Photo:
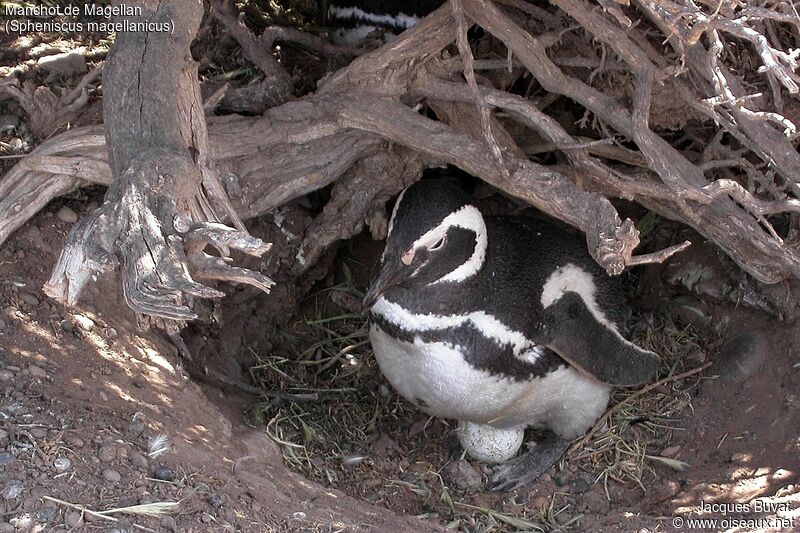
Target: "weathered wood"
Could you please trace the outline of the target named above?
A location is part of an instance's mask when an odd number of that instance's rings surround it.
[[[265,79],[260,83],[264,96],[262,104],[272,108],[293,99],[291,77],[272,55],[272,43],[255,37],[237,18],[237,8],[233,0],[220,0],[212,2],[211,13],[226,29],[231,36],[239,43],[245,56],[259,68],[265,75]]]
[[[57,97],[47,86],[34,87],[30,82],[21,84],[13,76],[0,86],[0,97],[4,92],[18,100],[20,104],[28,115],[28,126],[31,132],[35,137],[42,138],[52,135],[60,127],[75,119],[89,101],[87,87],[98,78],[102,70],[102,65],[86,73],[73,89]]]
[[[130,22],[172,23],[175,32],[120,32],[105,67],[103,100],[108,161],[114,178],[102,207],[74,227],[49,281],[43,286],[47,295],[74,304],[92,274],[114,268],[119,255],[123,268],[123,291],[127,304],[139,313],[183,321],[197,317],[186,303],[186,296],[215,297],[224,294],[193,280],[189,270],[194,267],[202,278],[236,280],[267,290],[272,281],[259,274],[222,265],[203,253],[204,244],[224,242],[226,246],[259,256],[269,247],[248,235],[220,185],[214,160],[209,154],[208,137],[196,69],[189,50],[203,13],[201,1],[181,2],[146,0],[136,4],[141,13],[128,18]],[[225,216],[240,229],[234,231],[218,223]],[[184,252],[183,238],[193,239],[191,248]]]
[[[464,61],[444,49],[456,41],[458,27],[447,4],[390,44],[360,57],[324,81],[317,92],[268,110],[260,117],[209,117],[210,137],[204,160],[186,165],[187,175],[202,169],[204,188],[192,197],[196,176],[183,180],[175,214],[187,210],[195,220],[216,222],[258,216],[296,197],[331,184],[345,174],[329,209],[308,229],[299,258],[313,258],[337,239],[349,236],[399,182],[387,177],[391,185],[362,202],[349,205],[335,200],[357,185],[360,161],[391,159],[401,167],[405,157],[386,151],[386,140],[412,148],[429,164],[448,162],[586,231],[589,250],[610,273],[647,260],[659,260],[682,245],[642,257],[632,255],[638,239],[632,221],[621,221],[603,195],[632,199],[667,217],[686,223],[718,244],[748,272],[767,284],[800,274],[800,254],[782,241],[765,217],[796,210],[800,159],[790,140],[775,127],[774,114],[746,109],[740,104],[709,104],[706,99],[747,96],[714,50],[714,25],[707,26],[708,45],[701,41],[689,42],[683,18],[667,16],[674,5],[668,0],[639,0],[639,7],[668,36],[677,53],[685,54],[690,68],[710,85],[703,95],[671,71],[672,63],[644,37],[644,29],[623,27],[627,18],[579,0],[553,0],[564,12],[574,17],[610,54],[554,60],[547,50],[561,39],[559,32],[530,33],[520,21],[528,14],[541,24],[559,26],[556,15],[521,2],[503,0],[520,11],[499,8],[487,0],[460,0],[464,13],[506,44],[512,53],[507,60]],[[107,183],[110,173],[102,159],[102,146],[89,132],[43,144],[30,160],[15,167],[0,185],[0,214],[0,242],[52,196],[82,185],[81,179]],[[786,181],[781,190],[766,173],[740,151],[721,161],[697,161],[668,142],[650,126],[651,88],[669,72],[681,98],[740,140],[749,152],[777,169]],[[529,99],[478,83],[465,84],[459,70],[469,79],[471,70],[499,68],[523,65],[549,95],[564,95],[586,108],[610,134],[599,140],[578,139]],[[546,149],[563,151],[571,167],[543,166],[528,161],[511,136],[502,133],[492,108],[504,110],[508,119],[535,131],[547,144]],[[634,81],[629,104],[591,85],[593,74],[584,79],[558,65],[588,65],[601,70],[610,63],[631,73]],[[773,196],[756,196],[753,189],[707,178],[707,173],[723,165],[739,165]],[[635,142],[638,152],[617,146],[594,146],[617,134]],[[416,105],[428,101],[443,120],[435,123],[416,112]],[[189,147],[186,138],[200,138],[178,129],[176,155]],[[156,219],[170,219],[172,207],[152,206]],[[597,155],[648,168],[644,171],[600,159]],[[323,229],[339,213],[344,223]],[[200,114],[182,113],[182,121],[190,123]],[[489,122],[498,143],[486,141]],[[194,70],[180,79],[193,84]],[[232,208],[226,207],[224,190],[231,199]]]

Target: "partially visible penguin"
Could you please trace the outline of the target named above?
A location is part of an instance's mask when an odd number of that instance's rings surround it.
[[[336,27],[332,35],[332,40],[337,43],[356,44],[361,42],[371,34],[383,29],[390,36],[403,31],[417,24],[421,18],[428,14],[443,4],[445,0],[321,0],[321,11],[326,14],[327,22]]]
[[[521,216],[485,217],[460,188],[441,180],[422,180],[401,193],[394,207],[380,269],[365,295],[364,306],[370,317],[370,338],[379,366],[393,387],[405,398],[432,416],[459,420],[459,437],[466,450],[479,460],[506,461],[495,470],[487,487],[492,490],[510,490],[535,480],[562,456],[570,441],[586,432],[606,410],[612,386],[637,386],[655,378],[660,358],[628,342],[618,331],[626,310],[618,280],[608,276],[588,254],[583,241],[546,223]],[[527,426],[547,427],[554,433],[513,460]]]

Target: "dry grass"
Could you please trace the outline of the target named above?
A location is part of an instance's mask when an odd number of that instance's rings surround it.
[[[574,445],[565,458],[566,461],[577,463],[581,469],[597,473],[597,480],[606,484],[611,480],[621,483],[635,483],[645,490],[647,475],[654,474],[653,466],[659,464],[680,470],[687,468],[687,463],[656,455],[653,450],[668,447],[674,432],[681,430],[680,419],[692,410],[693,393],[702,378],[699,373],[684,379],[673,379],[703,364],[706,351],[706,340],[690,327],[678,328],[667,318],[662,317],[657,324],[640,319],[636,324],[634,339],[639,346],[658,353],[662,360],[659,380],[667,381],[630,401],[625,398],[637,392],[628,390],[615,390],[610,406],[613,414],[601,423],[600,429],[578,447]]]
[[[387,425],[400,426],[414,416],[410,407],[401,402],[383,381],[370,350],[365,319],[360,313],[344,312],[333,302],[338,299],[360,299],[361,295],[349,281],[316,292],[309,299],[310,315],[291,332],[284,332],[284,345],[295,353],[289,354],[257,354],[260,363],[250,370],[257,383],[267,389],[296,393],[317,392],[320,396],[320,402],[295,402],[275,401],[261,403],[251,407],[250,413],[263,421],[271,438],[279,444],[287,463],[312,479],[332,485],[366,460],[371,446],[380,435],[381,430]]]

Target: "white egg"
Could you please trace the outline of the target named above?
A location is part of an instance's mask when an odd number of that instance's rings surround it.
[[[461,445],[470,457],[477,460],[490,463],[496,463],[503,462],[513,457],[522,445],[524,434],[524,427],[520,427],[508,429],[498,429],[491,426],[463,421],[459,421],[457,433]]]

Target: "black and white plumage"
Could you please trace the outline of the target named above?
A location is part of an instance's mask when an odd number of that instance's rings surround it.
[[[358,43],[375,31],[380,29],[395,33],[399,33],[417,24],[420,19],[443,4],[445,0],[328,0],[327,17],[331,24],[337,27],[332,36],[335,42],[354,44]]]
[[[405,190],[397,200],[389,225],[389,233],[379,273],[366,294],[365,303],[371,320],[370,337],[380,369],[401,395],[432,415],[500,428],[515,428],[537,425],[551,429],[560,439],[573,439],[586,431],[606,409],[612,385],[633,386],[654,378],[659,357],[634,346],[617,332],[626,311],[619,285],[596,265],[579,239],[539,221],[523,217],[484,217],[459,188],[440,180],[423,180]],[[495,488],[509,488],[531,480],[529,474],[505,473],[516,477],[509,483],[496,480]],[[519,468],[531,469],[526,459]]]

